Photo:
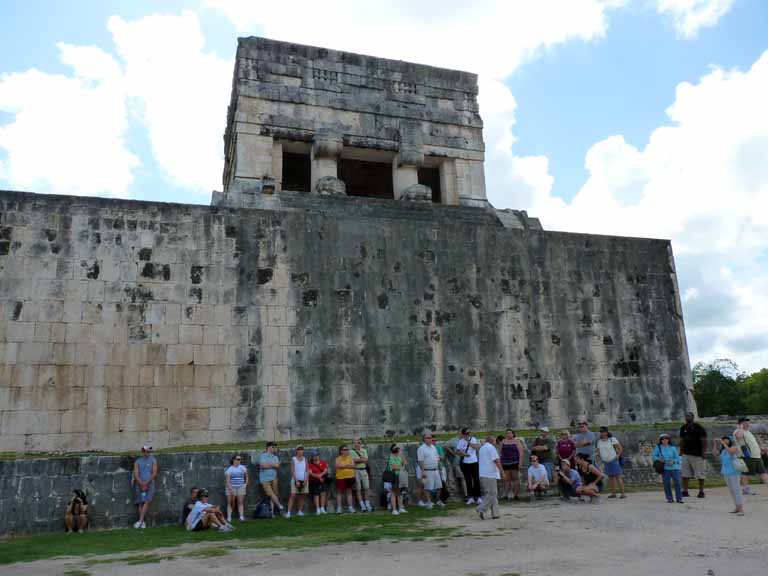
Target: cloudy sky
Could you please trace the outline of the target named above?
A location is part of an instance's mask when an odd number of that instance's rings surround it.
[[[480,75],[480,105],[485,124],[488,192],[494,206],[526,209],[548,229],[673,239],[692,362],[730,356],[748,371],[768,366],[768,3],[764,0],[534,0],[413,2],[229,0],[70,0],[0,0],[0,188],[52,193],[108,196],[208,204],[211,190],[221,188],[222,142],[237,36],[255,35],[473,71]]]

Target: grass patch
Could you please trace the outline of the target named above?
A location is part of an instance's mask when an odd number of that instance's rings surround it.
[[[72,569],[65,571],[62,576],[90,576],[92,575],[88,572],[83,570],[77,569]]]
[[[342,522],[335,515],[266,520],[252,520],[237,525],[235,533],[220,533],[215,531],[189,532],[177,526],[166,526],[142,530],[126,529],[95,531],[76,535],[56,534],[0,539],[0,565],[66,556],[82,557],[90,564],[117,562],[132,564],[157,562],[174,556],[148,553],[159,548],[174,547],[190,543],[211,546],[190,550],[188,554],[194,556],[214,557],[228,552],[235,547],[285,549],[312,548],[329,544],[362,543],[383,539],[396,540],[418,540],[451,535],[457,529],[433,526],[430,521],[436,513],[414,508],[407,515],[393,516],[383,512],[345,516]],[[135,556],[101,559],[93,556],[137,551]]]

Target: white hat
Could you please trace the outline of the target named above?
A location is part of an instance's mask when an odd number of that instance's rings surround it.
[[[546,426],[540,426],[539,430],[543,432],[549,432],[549,428]]]
[[[143,445],[141,449],[142,451],[147,452],[152,451],[152,446],[148,445]]]

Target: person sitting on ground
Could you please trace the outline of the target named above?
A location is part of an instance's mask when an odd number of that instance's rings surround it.
[[[417,459],[422,472],[422,477],[420,483],[423,487],[424,497],[426,501],[423,505],[428,509],[432,509],[434,505],[432,501],[434,500],[436,505],[441,506],[445,506],[439,497],[439,492],[442,487],[442,480],[440,476],[439,465],[439,455],[434,445],[434,439],[431,432],[423,435],[423,444],[417,449]]]
[[[338,450],[338,455],[335,462],[336,476],[336,510],[337,514],[342,514],[345,494],[349,513],[353,515],[356,511],[354,507],[353,489],[355,484],[355,465],[347,445],[341,445]]]
[[[571,466],[571,469],[574,469],[576,465],[575,460],[576,447],[575,444],[571,438],[568,430],[561,431],[560,439],[557,444],[556,447],[557,456],[560,461],[564,460],[568,460]]]
[[[665,495],[668,503],[673,503],[672,486],[674,482],[675,500],[679,503],[683,503],[683,499],[680,474],[681,467],[680,456],[675,446],[671,444],[671,439],[669,434],[664,433],[659,436],[659,442],[652,454],[653,461],[660,460],[664,462],[663,483]]]
[[[298,516],[304,516],[303,508],[306,495],[309,493],[309,488],[307,462],[304,456],[304,446],[297,446],[295,455],[292,459],[291,464],[291,490],[286,513],[285,518],[290,519],[294,501],[297,501]]]
[[[246,467],[241,464],[242,457],[236,454],[230,461],[230,465],[225,472],[225,491],[227,498],[227,521],[231,523],[232,514],[236,507],[239,514],[239,520],[244,522],[245,518],[244,505],[247,487],[249,482],[249,476]]]
[[[603,502],[600,496],[602,479],[604,478],[603,472],[593,465],[590,458],[583,454],[577,453],[575,457],[577,465],[577,471],[581,478],[581,485],[576,490],[576,494],[580,497],[589,498],[591,502],[599,503]]]
[[[137,529],[143,529],[146,527],[145,518],[149,508],[154,498],[155,490],[155,479],[158,473],[158,462],[152,454],[152,447],[148,445],[144,445],[141,449],[141,457],[136,460],[134,464],[133,476],[134,484],[134,503],[136,504],[139,516],[137,521],[133,526]]]
[[[557,471],[558,475],[558,482],[562,497],[565,501],[578,495],[578,490],[582,484],[581,478],[578,472],[572,468],[568,459],[564,459],[560,461],[560,466]]]
[[[396,444],[390,445],[390,452],[385,469],[392,472],[394,476],[394,482],[384,481],[383,486],[388,496],[388,508],[392,509],[392,514],[396,515],[407,512],[403,504],[402,496],[399,489],[399,482],[400,474],[403,469],[403,460],[400,447]]]
[[[270,499],[273,517],[276,509],[281,513],[283,512],[283,507],[279,499],[278,471],[280,466],[279,458],[276,454],[277,450],[277,446],[275,442],[267,442],[265,450],[259,457],[259,481],[266,496]]]
[[[210,504],[208,500],[209,496],[207,489],[201,489],[198,493],[198,499],[187,517],[186,528],[189,531],[201,531],[209,528],[212,526],[216,528],[221,532],[227,532],[234,531],[234,527],[227,522],[223,514],[217,506]]]
[[[328,485],[330,477],[330,471],[327,462],[321,460],[318,451],[314,450],[310,453],[309,474],[309,489],[314,501],[315,510],[317,515],[327,514],[326,506],[328,495]]]
[[[742,455],[739,447],[734,444],[732,438],[728,436],[725,436],[715,441],[713,449],[713,454],[720,457],[721,461],[721,472],[734,502],[735,508],[731,513],[741,516],[745,515],[743,505],[744,501],[740,486],[741,471],[734,467],[734,460]]]
[[[623,452],[623,448],[619,441],[609,431],[607,427],[603,426],[599,429],[600,438],[597,443],[597,448],[604,466],[604,473],[608,478],[608,482],[611,493],[607,498],[616,498],[616,487],[618,486],[622,499],[626,498],[621,463],[621,456]]]
[[[65,518],[65,528],[67,533],[78,532],[83,532],[89,528],[89,507],[85,493],[79,489],[75,489],[66,507]]]
[[[199,489],[194,485],[190,490],[190,498],[186,500],[181,510],[180,518],[180,522],[182,526],[186,526],[186,521],[188,516],[198,499],[198,495]]]
[[[507,429],[505,438],[501,442],[499,453],[504,474],[503,479],[504,490],[507,500],[517,499],[519,497],[520,485],[520,478],[519,473],[520,467],[520,463],[523,459],[525,451],[525,446],[522,440],[516,437],[516,433],[511,429]]]
[[[350,452],[355,464],[355,493],[361,512],[372,512],[373,510],[369,497],[370,483],[368,459],[368,454],[362,443],[362,438],[356,438],[353,445],[353,448]]]
[[[528,479],[527,486],[530,499],[533,500],[537,496],[541,497],[545,496],[549,487],[549,478],[546,469],[539,461],[538,456],[531,455],[529,461],[530,461],[530,465],[528,469]]]

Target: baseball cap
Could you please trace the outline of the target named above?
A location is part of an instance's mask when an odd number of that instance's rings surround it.
[[[209,493],[206,488],[205,490],[204,488],[199,490],[198,495],[199,498],[206,497],[210,496],[209,495]]]
[[[740,416],[738,419],[738,423],[747,422],[751,421],[750,420],[749,417],[745,416]]]
[[[545,432],[549,432],[549,428],[546,426],[540,426],[539,429],[540,431]]]
[[[143,445],[141,448],[142,451],[147,452],[152,451],[152,449],[153,449],[151,445]]]

